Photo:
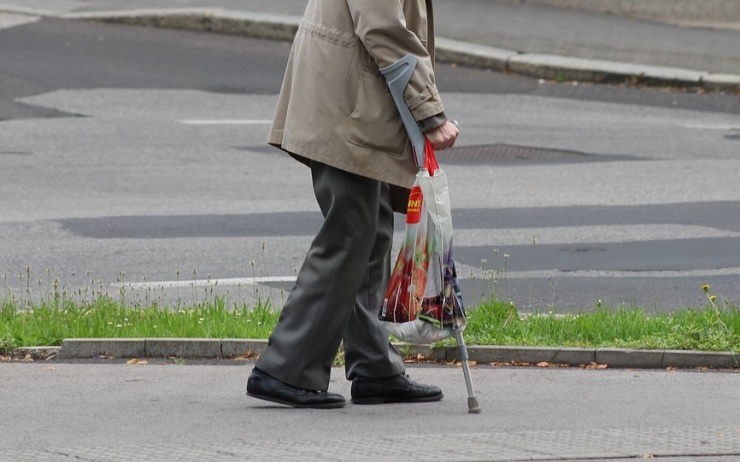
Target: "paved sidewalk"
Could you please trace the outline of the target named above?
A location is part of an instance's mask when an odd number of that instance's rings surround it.
[[[729,462],[740,459],[740,375],[736,373],[715,373],[655,371],[475,367],[472,376],[482,413],[469,415],[463,374],[459,368],[409,366],[409,375],[418,381],[440,385],[446,397],[439,403],[362,406],[349,404],[340,410],[310,410],[292,409],[245,397],[245,381],[253,364],[245,361],[196,365],[150,360],[131,364],[107,361],[85,364],[51,362],[0,363],[0,413],[4,421],[0,461],[287,461],[459,461],[624,459],[652,457]],[[341,369],[334,369],[329,389],[350,398],[349,387]]]
[[[603,82],[634,81],[667,85],[699,86],[740,90],[740,14],[735,3],[717,0],[706,11],[706,19],[701,15],[700,0],[690,1],[653,0],[651,9],[628,8],[612,1],[593,12],[582,2],[547,0],[525,3],[508,0],[449,0],[435,4],[440,59],[505,71],[511,71],[543,78]],[[295,31],[305,0],[181,0],[176,3],[164,0],[0,0],[0,11],[44,16],[93,19],[205,30],[287,39]],[[688,28],[678,24],[706,24],[715,28]],[[556,8],[552,4],[574,6],[581,9]],[[628,15],[652,18],[648,21]],[[603,11],[613,11],[618,14],[607,14]]]

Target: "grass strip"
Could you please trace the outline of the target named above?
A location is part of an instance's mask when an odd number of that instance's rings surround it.
[[[600,308],[593,312],[577,314],[545,314],[521,315],[512,303],[492,300],[469,310],[468,323],[465,333],[469,345],[488,345],[695,350],[718,351],[737,351],[740,344],[740,311],[734,306],[719,308],[712,304],[702,309],[685,309],[668,313],[650,314],[640,309],[616,309]],[[41,303],[28,309],[19,310],[18,302],[5,299],[0,306],[0,354],[24,346],[59,346],[64,338],[241,338],[266,339],[279,318],[279,313],[267,304],[228,306],[224,299],[218,297],[190,306],[175,309],[155,304],[132,307],[103,295],[91,301],[77,303],[69,300],[59,303]]]
[[[14,302],[5,300],[0,311],[0,354],[18,347],[33,346],[59,346],[64,338],[149,338],[162,337],[185,338],[267,338],[279,318],[279,312],[272,309],[269,304],[259,304],[253,308],[245,305],[228,307],[224,300],[218,297],[192,306],[174,309],[153,304],[145,307],[130,307],[107,296],[102,296],[92,301],[81,303],[65,301],[60,309],[53,303],[43,303],[28,310],[18,310]]]
[[[684,309],[672,312],[649,314],[641,309],[616,309],[600,308],[593,312],[577,314],[535,314],[521,317],[515,307],[509,303],[492,301],[479,306],[469,315],[466,330],[466,339],[469,344],[488,345],[608,348],[659,349],[722,351],[737,351],[740,346],[740,311],[736,307],[722,308],[710,306],[700,309]]]

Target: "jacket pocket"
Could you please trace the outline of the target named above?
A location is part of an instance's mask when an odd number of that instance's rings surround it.
[[[409,148],[408,137],[391,95],[387,88],[384,77],[378,74],[361,71],[357,80],[355,103],[345,125],[345,139],[349,142],[356,145],[383,151],[391,155],[402,156]]]

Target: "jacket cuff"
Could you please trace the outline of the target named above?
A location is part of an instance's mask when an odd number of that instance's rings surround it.
[[[418,122],[419,127],[424,134],[444,124],[448,119],[445,114],[446,113],[442,112],[440,113],[424,119]]]

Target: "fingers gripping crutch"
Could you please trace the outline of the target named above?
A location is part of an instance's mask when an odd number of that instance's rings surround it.
[[[379,70],[385,78],[389,89],[400,115],[413,147],[416,164],[421,170],[425,165],[425,137],[406,104],[403,95],[417,65],[417,58],[412,55],[407,55],[396,62]],[[464,374],[468,395],[468,413],[481,413],[474,390],[468,362],[468,355],[466,345],[462,333],[464,326],[460,326],[456,323],[454,327],[454,331]],[[460,290],[455,276],[454,283],[455,295],[462,301]]]

